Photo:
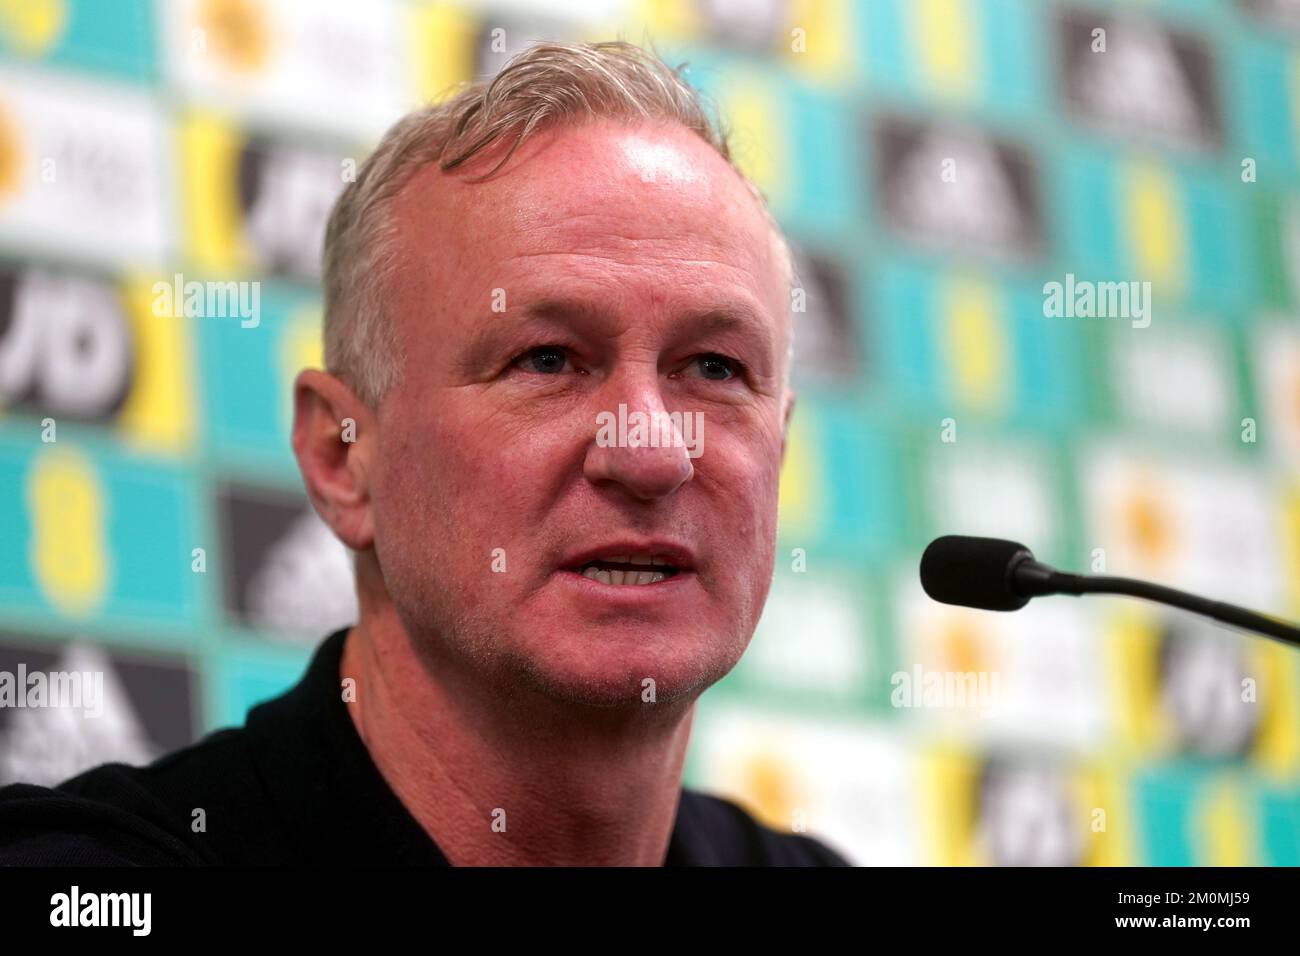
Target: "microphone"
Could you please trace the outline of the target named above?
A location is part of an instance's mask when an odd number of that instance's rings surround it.
[[[924,552],[920,565],[921,584],[927,595],[938,602],[992,611],[1015,611],[1026,605],[1032,597],[1055,595],[1109,594],[1136,597],[1206,616],[1226,625],[1242,628],[1300,647],[1300,627],[1243,608],[1141,580],[1110,576],[1091,576],[1061,572],[1034,559],[1031,550],[1016,542],[992,538],[950,535],[934,539]]]

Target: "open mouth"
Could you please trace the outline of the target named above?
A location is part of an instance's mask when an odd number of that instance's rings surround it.
[[[604,584],[623,586],[644,586],[660,583],[679,574],[683,569],[657,556],[618,555],[590,560],[567,570]]]

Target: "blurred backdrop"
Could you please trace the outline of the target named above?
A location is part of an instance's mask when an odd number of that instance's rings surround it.
[[[1286,615],[1300,615],[1300,0],[1057,2],[1038,0],[615,0],[462,4],[401,0],[0,0],[0,669],[103,671],[105,712],[94,720],[60,708],[0,708],[0,781],[55,782],[103,760],[142,762],[229,723],[297,679],[314,645],[354,615],[348,558],[306,504],[287,440],[292,375],[320,359],[319,248],[328,207],[390,121],[462,80],[489,74],[534,39],[622,39],[652,43],[717,103],[743,166],[763,188],[798,252],[796,412],[785,474],[776,579],[764,618],[746,659],[700,702],[686,782],[736,798],[775,826],[817,832],[860,863],[1300,864],[1300,653],[1135,603],[1048,598],[1015,615],[967,613],[928,602],[915,580],[920,550],[937,533],[980,533],[1017,538],[1063,567],[1143,576]],[[257,313],[182,309],[186,281],[255,281]],[[1088,309],[1083,290],[1133,292],[1123,310]]]

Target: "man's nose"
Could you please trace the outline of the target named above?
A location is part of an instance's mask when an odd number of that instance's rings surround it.
[[[633,381],[631,376],[620,382],[613,381],[602,392],[592,421],[593,437],[584,462],[584,474],[595,484],[609,483],[620,485],[637,499],[652,500],[669,495],[693,477],[694,469],[687,444],[665,405],[656,374],[648,374]]]

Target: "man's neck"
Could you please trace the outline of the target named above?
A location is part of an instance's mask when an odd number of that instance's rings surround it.
[[[430,668],[395,616],[362,623],[346,636],[340,678],[354,678],[357,695],[348,705],[353,723],[388,785],[453,865],[662,865],[672,835],[694,704],[624,712],[575,708],[527,687],[503,694],[452,663]]]

